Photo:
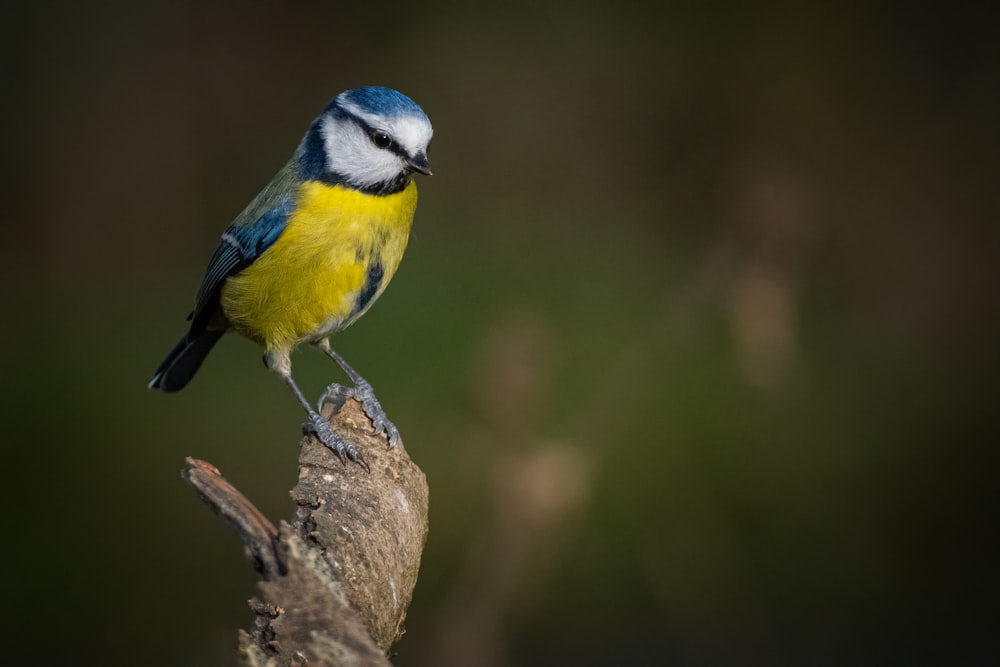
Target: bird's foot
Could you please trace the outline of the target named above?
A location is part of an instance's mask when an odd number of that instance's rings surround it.
[[[346,464],[347,460],[354,461],[370,472],[370,468],[361,453],[334,430],[324,418],[317,414],[311,414],[310,419],[303,424],[303,434],[314,433],[322,443],[331,450]]]
[[[385,434],[388,438],[390,447],[394,447],[400,438],[398,429],[388,417],[375,395],[373,389],[369,383],[362,380],[351,389],[335,383],[327,387],[319,401],[320,408],[326,403],[332,403],[339,406],[348,398],[353,398],[360,402],[365,413],[372,421],[375,435]]]

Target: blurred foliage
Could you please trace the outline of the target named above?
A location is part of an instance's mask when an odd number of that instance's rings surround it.
[[[997,261],[998,49],[988,11],[881,4],[868,6],[604,3],[173,3],[28,4],[9,10],[3,43],[6,241],[0,248],[0,294],[7,305],[2,355],[8,596],[3,613],[10,664],[215,665],[231,660],[236,628],[247,625],[254,580],[236,542],[178,479],[184,455],[211,460],[274,520],[290,515],[300,411],[245,340],[224,340],[190,388],[175,397],[148,392],[143,384],[177,337],[218,233],[286,159],[313,116],[339,90],[372,82],[399,88],[421,104],[434,122],[433,179],[423,180],[414,237],[400,273],[378,305],[334,344],[374,385],[431,485],[431,531],[398,665],[825,664],[981,664],[997,659],[996,434]],[[295,357],[297,374],[314,394],[338,376],[333,365],[306,349]]]

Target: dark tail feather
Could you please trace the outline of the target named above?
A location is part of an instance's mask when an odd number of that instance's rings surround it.
[[[199,368],[207,355],[215,344],[223,334],[225,330],[204,330],[191,340],[185,335],[167,356],[158,369],[148,386],[169,393],[178,391],[188,384]]]

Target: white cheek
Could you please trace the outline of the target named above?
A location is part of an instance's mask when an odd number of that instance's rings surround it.
[[[353,185],[362,187],[375,185],[395,178],[406,167],[394,153],[376,148],[363,131],[354,124],[328,118],[323,124],[323,133],[327,159],[327,169],[343,176]]]

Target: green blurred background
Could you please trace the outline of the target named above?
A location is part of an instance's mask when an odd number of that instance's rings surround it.
[[[225,339],[190,388],[173,397],[146,390],[148,377],[181,332],[204,266],[222,229],[286,159],[315,114],[343,88],[375,83],[398,88],[421,103],[435,124],[432,179],[424,179],[412,244],[395,282],[373,310],[334,344],[374,385],[431,486],[431,532],[397,665],[985,664],[998,659],[996,351],[1000,310],[997,263],[998,49],[988,11],[871,4],[866,10],[785,3],[537,3],[153,2],[10,6],[3,29],[5,241],[0,247],[5,531],[4,653],[7,664],[228,665],[256,581],[234,536],[203,507],[177,474],[188,454],[213,462],[275,521],[290,515],[301,411],[245,340]],[[340,374],[314,351],[295,356],[297,376],[313,396]]]

